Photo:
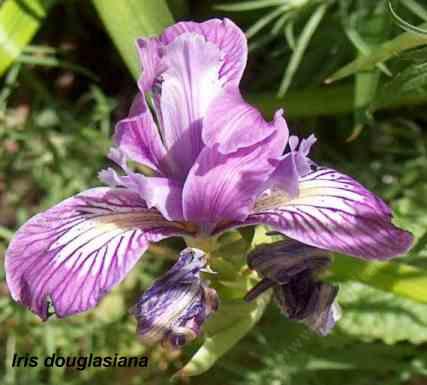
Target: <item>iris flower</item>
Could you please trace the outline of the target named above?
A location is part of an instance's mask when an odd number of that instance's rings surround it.
[[[272,121],[266,121],[257,109],[245,102],[238,87],[247,61],[247,42],[241,30],[230,20],[213,19],[202,23],[181,22],[167,28],[160,37],[138,39],[137,44],[142,70],[138,83],[139,89],[127,117],[118,123],[114,135],[114,145],[109,155],[121,170],[108,169],[100,172],[100,179],[107,185],[84,191],[33,217],[19,229],[10,244],[5,259],[7,283],[13,298],[46,321],[51,304],[58,318],[90,310],[129,273],[151,244],[169,237],[184,237],[189,245],[200,245],[224,232],[243,226],[265,225],[291,239],[315,249],[337,252],[368,260],[384,260],[404,253],[411,245],[412,235],[392,225],[392,212],[383,201],[352,178],[330,168],[320,167],[308,158],[315,136],[300,140],[290,135],[282,110],[276,112]],[[143,342],[167,342],[177,347],[200,334],[202,322],[218,307],[218,298],[199,273],[208,268],[207,250],[203,248],[184,251],[174,267],[145,293],[134,308]],[[285,283],[255,263],[254,267],[261,276],[272,280],[277,300],[291,318],[302,319],[311,324],[316,323],[322,309],[331,309],[334,291],[318,285],[307,275],[295,274]],[[304,282],[312,288],[299,301],[313,302],[309,307],[291,303],[294,292],[301,292]],[[149,174],[138,173],[129,165],[131,161],[151,170]],[[291,251],[285,249],[281,258],[290,258]],[[279,270],[287,263],[278,261]]]

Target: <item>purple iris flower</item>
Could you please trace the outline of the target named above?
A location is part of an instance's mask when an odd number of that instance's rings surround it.
[[[50,303],[59,318],[92,309],[112,288],[122,281],[152,243],[172,236],[205,239],[235,228],[260,224],[266,225],[290,238],[316,248],[338,252],[369,260],[384,260],[403,253],[410,247],[413,236],[391,224],[392,213],[384,202],[350,177],[332,169],[319,167],[307,157],[315,140],[314,136],[302,140],[290,135],[281,111],[277,111],[272,122],[266,122],[258,110],[245,102],[239,91],[239,84],[247,59],[247,42],[241,30],[230,20],[213,19],[202,23],[182,22],[167,28],[161,36],[138,40],[137,45],[143,71],[138,83],[139,91],[127,117],[117,124],[110,157],[123,171],[106,169],[99,176],[107,185],[82,192],[33,217],[18,230],[6,253],[6,278],[12,297],[46,320]],[[166,284],[166,297],[158,293],[159,281],[139,301],[134,311],[140,324],[139,332],[144,336],[144,325],[158,322],[150,312],[155,311],[162,317],[162,308],[148,306],[150,294],[162,302],[171,293],[176,293],[179,314],[167,315],[161,341],[169,335],[180,346],[185,336],[198,335],[202,321],[216,308],[206,304],[206,285],[199,277],[200,268],[197,264],[188,281],[174,281],[173,275],[187,272],[187,263],[177,263]],[[128,161],[136,162],[151,170],[150,177],[134,171]],[[289,284],[282,296],[288,304],[293,290]],[[181,300],[187,291],[193,295],[187,302]],[[296,309],[294,313],[301,318],[301,311]],[[173,314],[168,304],[165,312]],[[317,313],[312,310],[304,319]]]

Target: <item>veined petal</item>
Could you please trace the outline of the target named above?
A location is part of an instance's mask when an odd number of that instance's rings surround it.
[[[137,192],[144,200],[149,208],[156,208],[167,220],[183,220],[182,201],[182,185],[175,181],[167,178],[157,177],[148,177],[138,174],[134,175],[132,179],[135,183]]]
[[[179,176],[182,181],[203,147],[201,136],[202,124],[209,105],[221,90],[222,85],[219,79],[219,72],[222,62],[221,52],[216,46],[208,42],[200,35],[193,33],[185,33],[176,38],[172,43],[165,47],[164,62],[168,69],[162,75],[160,99],[160,110],[163,127],[161,127],[165,145],[170,152],[170,156],[180,169]]]
[[[279,129],[283,130],[284,139],[282,145],[284,150],[288,139],[288,128],[280,110],[276,112],[274,122],[266,122],[259,111],[244,101],[237,88],[227,88],[214,100],[208,110],[204,125],[202,134],[204,143],[208,146],[212,147],[218,144],[218,151],[225,154],[234,152],[242,148],[248,147],[262,141]]]
[[[257,144],[226,155],[219,152],[217,146],[211,147],[206,146],[202,151],[190,172],[184,185],[183,194],[183,212],[186,219],[194,223],[205,225],[205,229],[212,229],[211,225],[223,221],[242,221],[247,217],[254,202],[255,197],[260,193],[260,189],[273,171],[272,159],[279,157],[283,148],[284,136],[284,130],[277,130],[275,134]],[[280,116],[276,116],[275,124],[282,124]]]
[[[116,127],[114,137],[114,144],[128,157],[133,160],[149,167],[161,175],[166,175],[170,172],[169,165],[166,164],[166,150],[163,144],[159,133],[151,113],[146,104],[144,96],[139,93],[136,97],[130,110],[129,117],[120,121]]]
[[[183,233],[182,226],[174,222],[167,222],[157,211],[148,209],[145,204],[137,194],[123,189],[95,188],[81,193],[32,218],[18,230],[6,253],[5,267],[7,283],[13,297],[16,301],[24,304],[45,321],[48,316],[48,306],[51,301],[58,318],[85,311],[95,306],[103,296],[123,279],[148,247],[148,242],[155,242],[169,236]]]
[[[248,218],[246,223],[254,223],[267,224],[289,237],[309,245],[366,259],[387,259],[404,253],[410,248],[413,238],[411,234],[394,226],[391,222],[392,217],[391,212],[387,205],[379,198],[353,179],[332,169],[321,168],[299,179],[299,194],[295,197],[289,197],[284,190],[274,189],[258,198],[253,212]]]
[[[148,38],[141,38],[137,40],[137,46],[143,71],[139,84],[141,91],[146,92],[152,89],[156,79],[166,68],[165,63],[161,60],[165,54],[165,47],[172,43],[181,35],[190,33],[199,35],[206,41],[216,46],[221,52],[223,59],[219,72],[219,76],[223,82],[232,86],[238,86],[247,62],[247,41],[245,36],[238,26],[228,19],[213,19],[202,23],[192,22],[180,22],[168,27],[160,37]]]
[[[156,79],[165,69],[165,67],[161,61],[163,45],[156,36],[151,38],[140,38],[136,41],[139,57],[142,67],[142,74],[139,79],[138,84],[142,93],[147,92],[151,90]]]
[[[138,193],[140,197],[146,203],[148,208],[155,208],[168,220],[183,220],[182,205],[182,184],[172,179],[161,177],[149,177],[139,173],[135,173],[127,167],[127,158],[120,149],[110,149],[109,158],[122,168],[126,175],[119,175],[114,169],[110,168],[101,171],[98,175],[100,180],[111,187],[123,187],[131,191]]]

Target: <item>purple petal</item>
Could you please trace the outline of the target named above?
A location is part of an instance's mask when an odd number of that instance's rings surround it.
[[[353,179],[332,169],[322,168],[308,174],[299,180],[299,195],[293,198],[289,197],[284,190],[273,189],[259,197],[256,203],[253,214],[248,217],[247,223],[257,223],[269,225],[287,236],[309,245],[366,259],[387,259],[404,253],[410,248],[413,238],[411,234],[394,226],[391,222],[391,211],[384,202]]]
[[[167,220],[183,220],[182,197],[182,185],[175,181],[167,178],[155,177],[148,177],[138,174],[132,179],[135,183],[137,192],[144,200],[149,208],[156,208]]]
[[[226,155],[219,152],[217,146],[204,148],[190,172],[184,185],[183,194],[183,209],[185,218],[194,223],[205,225],[209,228],[215,223],[223,221],[244,220],[248,214],[256,196],[260,193],[260,189],[273,171],[272,159],[279,157],[283,148],[285,137],[285,132],[281,127],[283,123],[283,118],[277,115],[273,124],[278,128],[275,134],[257,144]]]
[[[247,44],[245,34],[231,20],[227,19],[221,20],[217,19],[213,19],[202,23],[190,22],[180,22],[166,29],[159,39],[154,38],[148,39],[138,39],[138,45],[141,62],[144,69],[144,77],[141,83],[142,89],[146,91],[150,88],[156,76],[163,71],[161,62],[162,52],[162,46],[166,46],[170,44],[183,34],[192,33],[200,35],[207,41],[213,44],[220,50],[223,57],[223,62],[219,73],[220,77],[224,79],[227,84],[238,86],[246,64],[247,58]]]
[[[161,60],[162,50],[162,44],[156,36],[152,38],[142,38],[138,39],[136,43],[142,68],[142,74],[138,82],[139,87],[142,92],[146,92],[152,89],[154,83],[156,78],[165,70],[165,67]]]
[[[98,175],[100,180],[111,187],[123,187],[130,191],[138,193],[142,200],[146,203],[148,208],[155,208],[168,220],[183,220],[182,203],[182,184],[172,179],[161,177],[148,177],[142,174],[134,172],[127,167],[127,159],[123,152],[118,149],[110,149],[109,158],[119,165],[125,173],[125,175],[119,175],[114,169],[110,168],[101,171]]]
[[[289,139],[290,152],[286,153],[278,163],[276,170],[272,175],[268,183],[268,187],[273,188],[277,187],[281,189],[291,198],[293,198],[297,196],[299,192],[299,178],[304,176],[310,172],[314,162],[309,159],[308,155],[312,146],[317,140],[314,135],[310,135],[307,139],[303,139],[300,141],[298,137],[292,135]],[[300,142],[299,149],[298,146],[299,141]]]
[[[279,120],[285,138],[283,144],[284,149],[288,136],[288,129],[285,120],[281,117],[282,111],[277,111],[274,124],[266,122],[258,110],[245,102],[241,96],[238,88],[228,88],[215,99],[209,108],[205,121],[202,134],[204,143],[208,146],[212,147],[217,143],[219,152],[227,154],[258,143],[270,136],[277,128]]]
[[[120,121],[116,127],[114,137],[114,142],[119,149],[131,159],[135,161],[151,168],[159,174],[164,175],[170,173],[169,165],[166,164],[166,151],[150,111],[147,106],[143,95],[138,93],[130,110],[129,117]]]
[[[44,320],[48,318],[48,302],[51,301],[58,318],[85,311],[95,306],[102,298],[109,291],[123,279],[148,247],[149,242],[155,242],[169,236],[183,233],[182,228],[179,224],[166,221],[157,211],[148,209],[137,194],[121,189],[95,188],[79,194],[66,200],[43,213],[37,215],[31,219],[18,230],[6,253],[5,269],[8,286],[14,299],[25,305]]]
[[[218,48],[211,43],[206,42],[202,36],[193,33],[180,35],[169,45],[165,47],[165,55],[163,59],[168,69],[162,75],[160,102],[161,120],[163,124],[162,131],[165,145],[170,152],[170,156],[179,169],[178,177],[183,180],[203,147],[201,136],[202,123],[211,102],[220,93],[222,85],[219,79],[219,71],[222,61],[221,54]]]

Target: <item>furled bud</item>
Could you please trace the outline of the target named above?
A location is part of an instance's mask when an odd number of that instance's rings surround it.
[[[142,296],[132,311],[138,322],[138,335],[143,343],[149,345],[160,343],[178,348],[200,335],[202,324],[218,307],[218,298],[215,290],[207,287],[199,275],[207,266],[207,257],[200,249],[187,248],[181,252],[178,260],[172,268],[162,277],[155,282]]]

